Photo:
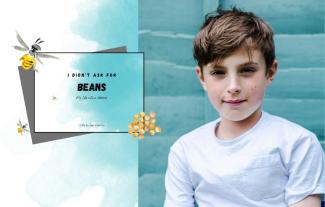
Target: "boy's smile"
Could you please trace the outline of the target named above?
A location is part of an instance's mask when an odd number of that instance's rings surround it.
[[[259,49],[251,49],[251,58],[249,58],[247,50],[244,48],[239,48],[230,55],[218,62],[212,62],[203,67],[203,75],[199,67],[196,68],[196,72],[205,91],[206,91],[211,103],[219,113],[222,121],[229,121],[236,122],[244,120],[261,111],[262,102],[266,88],[272,81],[277,68],[276,60],[273,64],[268,75],[266,75],[266,65],[263,55]]]

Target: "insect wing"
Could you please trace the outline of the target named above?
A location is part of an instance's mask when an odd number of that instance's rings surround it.
[[[43,53],[36,53],[36,56],[38,56],[42,58],[47,58],[60,59],[58,57]]]
[[[28,49],[18,46],[14,46],[13,45],[14,49],[21,51],[27,51]]]
[[[42,65],[43,63],[40,59],[37,53],[36,56],[37,61],[39,61]]]
[[[20,126],[18,127],[22,128],[22,124],[20,119],[19,122],[18,121],[17,126]]]
[[[25,42],[23,40],[17,31],[16,30],[16,35],[17,39],[22,46],[27,50],[29,50],[29,48]]]

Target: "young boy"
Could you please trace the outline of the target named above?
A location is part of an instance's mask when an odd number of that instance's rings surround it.
[[[193,53],[197,62],[196,73],[214,108],[218,111],[220,118],[202,126],[186,134],[174,143],[170,150],[165,181],[166,192],[165,207],[193,207],[195,202],[201,207],[320,207],[320,198],[325,190],[325,170],[324,153],[316,136],[311,132],[296,124],[284,119],[270,114],[262,110],[262,102],[266,88],[271,84],[277,71],[272,30],[264,21],[252,13],[246,12],[234,8],[230,10],[220,10],[214,15],[209,15],[195,38]]]

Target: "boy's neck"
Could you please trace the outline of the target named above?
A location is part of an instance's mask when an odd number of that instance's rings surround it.
[[[215,134],[217,138],[224,139],[231,139],[239,136],[250,129],[251,128],[258,122],[260,118],[262,113],[260,108],[257,110],[251,115],[247,118],[243,120],[239,121],[232,121],[225,119],[220,118],[222,119],[221,120],[218,126],[215,130]]]

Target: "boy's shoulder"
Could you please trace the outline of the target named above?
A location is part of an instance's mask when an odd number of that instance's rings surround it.
[[[210,137],[214,135],[214,129],[219,119],[215,119],[217,120],[212,121],[200,126],[197,128],[183,135],[175,141],[175,142],[172,147],[173,148],[181,147],[183,145],[196,145],[199,143],[201,144],[199,145],[204,145],[204,141],[208,139]]]
[[[306,136],[313,135],[315,134],[302,126],[296,123],[279,116],[273,115],[266,112],[263,112],[265,116],[265,120],[264,125],[267,131],[273,131],[273,132],[278,134],[280,133],[284,135],[289,135],[286,137],[293,137]]]
[[[300,125],[284,118],[278,116],[265,113],[267,118],[264,126],[265,136],[269,138],[270,142],[275,143],[279,146],[292,150],[298,146],[303,146],[307,147],[315,144],[319,144],[317,137],[314,133]]]

